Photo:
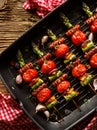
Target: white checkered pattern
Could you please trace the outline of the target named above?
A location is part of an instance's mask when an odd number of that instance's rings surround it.
[[[27,1],[23,4],[23,8],[27,10],[34,9],[36,9],[36,13],[40,16],[43,17],[50,12],[55,8],[64,2],[68,0],[25,0]]]
[[[3,95],[5,94],[0,93],[0,130],[39,130],[39,129],[32,121],[21,109],[15,100],[14,101],[10,95],[8,96]],[[71,130],[97,130],[97,114],[95,114],[93,118],[93,114],[89,120],[88,118],[86,119],[73,129]],[[87,122],[90,124],[85,124],[85,122]]]
[[[9,95],[10,96],[5,96],[4,94],[0,93],[0,130],[39,130],[39,128],[33,123],[31,119],[29,119],[29,118],[20,108],[16,101],[12,99],[13,98]]]

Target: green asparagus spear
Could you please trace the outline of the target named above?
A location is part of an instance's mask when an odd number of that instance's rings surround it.
[[[91,17],[93,15],[93,11],[92,13],[89,7],[86,3],[83,2],[82,4],[82,8],[84,12],[89,16],[87,17]]]
[[[70,22],[68,18],[69,17],[67,17],[62,13],[60,13],[60,17],[62,18],[63,22],[68,29],[73,27],[73,26]]]
[[[40,50],[37,45],[34,44],[33,47],[34,54],[35,52],[40,58],[43,57],[44,53],[41,51]]]
[[[24,62],[23,56],[20,50],[18,50],[17,54],[17,58],[21,68],[25,65],[25,60]]]
[[[56,35],[51,31],[53,30],[48,29],[47,32],[48,36],[54,41],[58,39],[57,38]]]

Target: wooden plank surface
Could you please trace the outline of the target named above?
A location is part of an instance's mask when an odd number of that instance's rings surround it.
[[[35,13],[30,11],[30,12],[25,11],[22,7],[23,4],[25,0],[7,0],[6,8],[4,10],[0,10],[0,53],[5,49],[12,43],[20,36],[32,26],[40,19]],[[9,93],[4,85],[0,79],[0,92],[4,93],[5,94],[9,94]]]

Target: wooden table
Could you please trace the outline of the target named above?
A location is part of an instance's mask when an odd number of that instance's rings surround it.
[[[0,53],[5,49],[12,43],[21,35],[32,26],[40,19],[34,12],[28,12],[23,9],[22,6],[25,0],[7,0],[7,3],[5,9],[1,10],[0,11]],[[7,94],[9,93],[4,85],[0,79],[0,92],[5,93],[3,94]]]

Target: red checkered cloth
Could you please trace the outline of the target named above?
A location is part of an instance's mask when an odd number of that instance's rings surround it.
[[[27,1],[23,4],[23,8],[27,10],[34,9],[36,9],[36,12],[38,15],[43,17],[50,12],[55,8],[64,2],[68,0],[25,0]]]
[[[0,93],[0,130],[19,130],[17,129],[22,130],[40,130],[36,124],[31,121],[33,120],[29,119],[29,118],[21,109],[18,103],[14,100],[13,99],[10,95],[8,96],[3,95],[5,94]],[[93,114],[91,115],[83,121],[81,122],[73,128],[71,129],[74,130],[97,130],[97,114]]]
[[[95,115],[91,121],[84,129],[85,130],[97,130],[97,114],[95,114]]]
[[[0,93],[0,130],[38,130],[40,129],[36,126],[37,125],[33,123],[31,119],[29,119],[29,118],[20,108],[17,102],[14,100],[13,99],[10,95],[8,96],[3,95],[5,94]]]
[[[97,130],[97,113],[94,113],[90,115],[85,119],[72,128],[72,130]]]

